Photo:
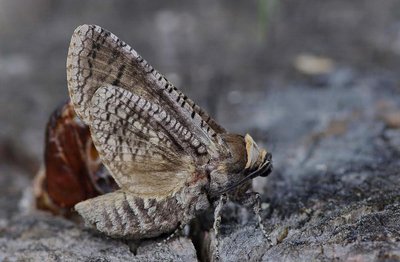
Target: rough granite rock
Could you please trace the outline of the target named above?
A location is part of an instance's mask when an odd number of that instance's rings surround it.
[[[160,246],[155,240],[148,243],[142,243],[135,253],[131,252],[128,243],[104,237],[97,234],[78,227],[72,222],[40,212],[34,212],[28,215],[17,216],[9,223],[8,227],[0,229],[0,261],[197,261],[196,252],[193,245],[189,239],[182,237],[173,239],[164,244],[160,239]]]
[[[255,135],[257,141],[262,141],[273,154],[274,170],[269,178],[256,180],[255,187],[262,192],[264,226],[271,235],[273,246],[268,243],[258,228],[252,212],[231,202],[224,208],[220,242],[221,261],[400,261],[400,91],[397,78],[389,75],[366,75],[338,70],[325,78],[322,86],[320,79],[317,87],[312,84],[272,89],[267,93],[245,92],[241,103],[231,108],[231,114],[217,116],[228,129],[241,133],[248,132]],[[26,180],[13,178],[12,189],[2,185],[5,193],[4,201],[0,201],[0,207],[7,212],[0,216],[0,261],[30,260],[35,261],[197,261],[215,261],[215,239],[212,231],[208,231],[210,223],[210,216],[198,220],[193,226],[193,241],[185,237],[174,239],[161,246],[157,245],[159,239],[146,241],[137,248],[135,256],[131,243],[109,239],[89,230],[85,230],[69,221],[38,212],[22,214],[18,208],[12,209],[21,198],[21,192],[27,185]],[[219,107],[229,107],[229,101],[221,101]],[[3,182],[12,178],[5,176]],[[9,172],[18,178],[16,172]]]
[[[254,229],[255,221],[250,220],[247,226],[239,226],[236,220],[229,214],[223,223],[225,228],[222,232],[220,253],[224,261],[400,261],[400,131],[399,127],[400,107],[400,92],[395,81],[388,81],[388,76],[378,77],[353,76],[351,84],[338,85],[333,81],[339,72],[335,72],[322,88],[314,89],[297,86],[275,92],[269,98],[267,94],[264,103],[255,107],[265,113],[267,126],[260,126],[260,122],[254,124],[258,129],[267,130],[269,143],[273,144],[275,169],[263,189],[263,199],[269,203],[269,208],[264,211],[264,224],[271,233],[273,247],[268,247],[263,240],[260,230]],[[215,238],[207,237],[208,246],[213,246]],[[209,260],[215,259],[212,252],[207,254]]]

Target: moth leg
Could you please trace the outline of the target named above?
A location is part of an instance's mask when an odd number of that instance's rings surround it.
[[[173,231],[175,232],[173,232],[161,242],[158,242],[159,247],[162,243],[164,243],[168,242],[168,241],[176,236],[181,234],[181,231],[182,233],[186,225],[184,224],[179,224],[179,226]]]
[[[264,236],[266,238],[270,245],[272,245],[272,242],[270,236],[266,231],[264,226],[262,222],[261,213],[260,215],[261,207],[261,200],[259,192],[254,194],[255,200],[255,201],[253,209],[256,216],[258,225]]]
[[[219,260],[219,240],[221,219],[221,213],[223,206],[226,202],[227,201],[227,197],[224,193],[223,195],[221,195],[217,205],[214,212],[214,222],[213,227],[215,235],[215,240],[216,260]]]
[[[256,216],[258,226],[269,243],[271,246],[272,242],[270,236],[265,229],[262,219],[260,211],[261,211],[261,198],[259,193],[252,191],[248,192],[244,193],[246,194],[240,194],[236,197],[235,201],[239,203],[247,208],[253,207],[252,208]]]

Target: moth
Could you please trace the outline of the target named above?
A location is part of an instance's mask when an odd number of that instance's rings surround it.
[[[86,200],[75,205],[75,209],[86,222],[109,236],[130,239],[139,239],[150,238],[174,232],[210,207],[216,207],[214,227],[217,235],[221,208],[226,198],[243,202],[254,200],[256,195],[251,191],[251,180],[258,176],[267,176],[272,170],[271,154],[258,147],[250,135],[241,135],[229,133],[205,112],[144,60],[135,50],[108,31],[96,25],[81,25],[74,31],[69,48],[67,60],[67,74],[69,94],[76,113],[89,128],[94,145],[98,152],[101,160],[118,185],[118,190]]]

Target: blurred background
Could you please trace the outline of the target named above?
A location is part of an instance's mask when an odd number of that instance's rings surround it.
[[[369,101],[361,88],[356,91],[347,91],[348,84],[369,82],[377,83],[373,88],[398,87],[398,78],[396,74],[400,68],[400,1],[349,0],[272,0],[214,1],[210,0],[180,1],[102,1],[0,0],[0,178],[1,188],[8,191],[10,195],[20,195],[20,185],[25,185],[37,170],[42,160],[45,125],[51,112],[68,97],[65,68],[67,51],[72,33],[78,25],[86,23],[99,25],[109,30],[136,49],[144,58],[190,97],[205,108],[224,126],[231,131],[242,133],[248,132],[278,155],[294,139],[293,134],[303,135],[328,124],[327,115],[341,116],[341,107],[351,104],[357,107],[369,107]],[[326,107],[331,98],[338,98],[339,103]],[[306,118],[297,119],[306,109],[311,107]],[[304,90],[312,90],[307,96],[303,98]],[[317,110],[325,111],[325,115],[317,114]],[[328,85],[341,88],[325,89]],[[285,128],[286,121],[292,123]],[[363,80],[356,81],[361,75]]]

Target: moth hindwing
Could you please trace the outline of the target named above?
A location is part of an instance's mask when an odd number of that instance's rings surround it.
[[[79,203],[74,207],[88,223],[92,224],[99,230],[111,236],[137,239],[153,237],[173,231],[180,225],[186,224],[199,213],[207,209],[221,194],[233,188],[235,194],[249,188],[250,179],[258,175],[267,175],[271,169],[271,155],[264,150],[259,148],[249,135],[243,136],[227,133],[225,129],[216,123],[209,115],[162,76],[128,45],[103,28],[93,25],[82,25],[76,29],[72,37],[67,58],[67,73],[69,93],[77,115],[89,126],[93,141],[103,163],[114,178],[120,189]]]

